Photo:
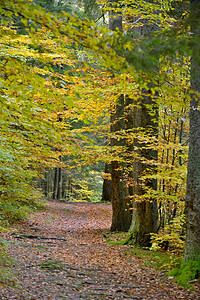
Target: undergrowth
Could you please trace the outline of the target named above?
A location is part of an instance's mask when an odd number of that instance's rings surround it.
[[[186,263],[182,263],[179,268],[175,268],[167,273],[169,275],[174,276],[175,281],[180,285],[181,285],[187,288],[191,288],[196,279],[200,278],[200,260],[196,261],[192,260],[190,260]]]
[[[16,287],[18,284],[18,280],[17,282],[16,276],[11,269],[15,262],[14,261],[6,252],[6,241],[2,239],[0,239],[0,286],[1,286],[5,289],[7,284],[7,286]]]
[[[19,222],[28,217],[28,214],[32,211],[34,211],[44,209],[45,205],[40,193],[35,192],[29,199],[20,199],[4,198],[2,197],[0,201],[0,232],[4,230],[13,224]]]
[[[156,270],[161,270],[166,272],[176,267],[178,268],[181,264],[182,258],[182,256],[173,253],[161,251],[153,251],[145,249],[142,249],[135,246],[134,246],[129,250],[129,254],[136,257],[141,260],[142,265],[143,265],[147,267],[153,268]]]

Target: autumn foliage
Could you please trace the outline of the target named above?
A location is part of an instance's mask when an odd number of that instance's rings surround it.
[[[172,249],[183,249],[184,223],[184,200],[186,189],[187,155],[188,149],[188,114],[190,97],[189,90],[189,57],[177,50],[173,58],[162,47],[162,40],[155,45],[157,39],[162,35],[169,40],[168,49],[172,40],[168,32],[172,23],[177,24],[168,13],[167,0],[164,9],[158,1],[156,7],[147,2],[143,9],[126,1],[122,9],[124,17],[124,29],[127,33],[140,24],[141,13],[160,29],[153,35],[151,40],[134,36],[123,36],[119,31],[111,32],[105,27],[99,27],[92,21],[79,19],[66,13],[54,15],[35,5],[33,1],[1,1],[0,10],[2,15],[0,31],[1,51],[1,107],[0,182],[1,208],[5,207],[5,203],[12,201],[28,204],[35,194],[34,183],[52,168],[62,168],[70,173],[75,169],[93,165],[100,162],[109,163],[114,160],[119,162],[126,161],[124,172],[127,187],[137,184],[129,177],[134,160],[138,159],[149,166],[139,179],[144,183],[145,194],[133,196],[133,201],[142,201],[154,198],[158,203],[159,225],[160,233],[154,236],[154,242],[159,248],[163,240],[168,241]],[[154,104],[158,109],[158,135],[152,135],[151,128],[126,128],[114,133],[110,132],[110,113],[113,112],[120,96],[128,97],[133,100],[129,108],[133,111],[135,107],[139,107],[144,89],[148,90]],[[148,159],[139,155],[136,146],[130,154],[127,149],[136,139],[141,146],[158,151],[158,158]],[[88,181],[84,177],[75,188],[83,189],[87,199],[92,199],[92,191],[88,189]],[[152,179],[157,179],[157,191],[145,187],[145,182]],[[110,147],[111,139],[127,141],[124,146]],[[104,10],[109,11],[108,1],[100,1],[104,6]],[[182,28],[180,34],[183,42],[187,35]],[[137,19],[133,22],[129,20],[132,14]],[[156,166],[156,172],[152,172],[151,166]],[[174,52],[173,44],[169,50]],[[154,116],[153,107],[149,108]],[[184,47],[187,51],[187,42]],[[123,117],[126,122],[126,113]],[[16,23],[16,17],[20,25]],[[156,53],[156,47],[160,52]]]

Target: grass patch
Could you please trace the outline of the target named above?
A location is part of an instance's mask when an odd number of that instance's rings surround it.
[[[182,256],[176,255],[177,254],[161,251],[153,251],[139,248],[135,246],[134,246],[129,250],[129,254],[133,256],[136,256],[137,258],[142,260],[142,265],[147,266],[145,267],[153,268],[156,270],[161,270],[166,272],[172,269],[173,268],[178,268],[181,264],[182,260]]]

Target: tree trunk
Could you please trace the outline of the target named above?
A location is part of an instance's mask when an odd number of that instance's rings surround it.
[[[128,231],[131,223],[132,213],[129,208],[130,208],[130,200],[128,196],[128,191],[125,185],[124,174],[125,164],[116,160],[111,162],[111,176],[112,182],[111,199],[113,212],[112,216],[112,220],[111,231]],[[124,95],[121,95],[118,100],[118,102],[115,106],[114,110],[111,114],[111,133],[119,132],[125,128],[124,113]],[[109,14],[109,28],[113,31],[117,29],[122,30],[122,18],[121,14],[113,10]],[[122,138],[119,140],[113,137],[111,140],[111,148],[116,146],[120,147],[125,146],[125,140]],[[120,1],[110,1],[113,2],[113,7]]]
[[[58,200],[61,199],[62,195],[62,169],[60,168],[58,168],[58,187],[57,198]]]
[[[56,200],[59,200],[62,196],[62,189],[63,185],[62,180],[62,169],[58,167],[56,167],[54,173],[54,181],[53,192],[53,196],[52,198]]]
[[[133,190],[133,200],[135,197],[136,201],[133,201],[133,210],[132,223],[129,231],[131,232],[135,243],[140,246],[146,247],[150,246],[151,240],[150,242],[151,237],[150,233],[156,233],[158,225],[158,218],[157,203],[156,199],[149,199],[145,200],[145,196],[142,201],[137,201],[137,195],[141,196],[145,194],[143,186],[145,183],[145,188],[149,188],[153,190],[157,190],[157,183],[156,179],[149,180],[142,183],[141,178],[142,174],[149,169],[152,173],[156,172],[156,167],[147,165],[139,159],[143,157],[147,160],[157,160],[157,151],[149,149],[147,144],[142,144],[135,138],[134,146],[138,147],[137,153],[140,157],[134,161],[133,170],[133,181],[135,184]],[[157,136],[158,125],[157,121],[158,117],[158,110],[151,96],[146,96],[146,94],[151,94],[150,88],[149,91],[143,89],[142,91],[142,95],[135,107],[133,114],[133,128],[142,128],[148,131],[149,129],[152,131],[152,135]],[[147,20],[143,20],[144,25],[133,30],[138,32],[140,36],[146,35],[157,28],[155,25],[149,25]],[[152,116],[152,110],[155,113]]]
[[[111,162],[111,174],[112,182],[111,199],[113,212],[111,230],[114,231],[128,231],[130,227],[132,217],[132,213],[130,209],[131,202],[128,196],[128,190],[126,186],[124,174],[126,171],[126,166],[125,162],[120,162],[116,160]],[[119,99],[118,103],[115,107],[115,112],[111,114],[111,132],[114,133],[120,132],[120,130],[125,129],[124,112],[124,96],[122,95]],[[125,146],[125,139],[123,138],[119,139],[114,137],[111,140],[111,147],[117,146],[121,147]],[[125,158],[121,157],[121,161],[125,161]]]
[[[102,201],[111,201],[111,191],[112,187],[111,180],[106,178],[104,178],[103,184],[102,197]],[[107,163],[105,165],[105,174],[107,174],[111,173],[111,165]]]
[[[57,191],[58,187],[57,183],[58,173],[58,168],[55,168],[54,171],[54,180],[53,189],[53,193],[52,197],[53,199],[57,199]]]
[[[190,122],[189,147],[188,166],[187,181],[186,204],[185,208],[186,216],[186,239],[185,250],[184,263],[191,259],[194,260],[200,260],[200,232],[199,234],[200,226],[200,120],[199,99],[192,97],[189,116]],[[200,92],[200,68],[199,49],[196,49],[196,45],[197,44],[193,43],[191,66],[191,89]],[[194,37],[199,38],[200,36],[200,1],[191,0],[191,30]]]
[[[157,201],[154,199],[140,200],[142,201],[137,200],[137,195],[145,195],[145,191],[143,186],[145,183],[145,188],[150,188],[153,190],[157,190],[157,183],[156,179],[146,180],[143,184],[140,178],[144,172],[156,172],[156,168],[152,165],[151,167],[143,162],[139,159],[134,160],[133,173],[133,180],[135,183],[133,190],[133,198],[135,194],[136,201],[134,201],[133,206],[133,213],[132,224],[129,230],[133,233],[134,239],[136,244],[140,246],[147,247],[150,245],[150,233],[156,233],[158,224]],[[153,131],[154,135],[157,135],[157,124],[153,120],[154,116],[151,115],[147,105],[153,105],[151,97],[143,96],[140,100],[140,107],[135,108],[135,113],[134,122],[135,128],[142,128],[146,129],[151,128]],[[146,144],[140,144],[136,138],[134,145],[138,148],[137,153],[141,157],[145,158],[147,160],[157,159],[157,151],[148,149]]]

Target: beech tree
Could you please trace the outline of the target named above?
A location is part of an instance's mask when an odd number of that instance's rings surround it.
[[[128,196],[128,190],[125,183],[125,179],[124,175],[126,164],[125,158],[122,154],[120,161],[114,159],[111,163],[111,179],[112,185],[111,194],[112,210],[113,208],[111,231],[126,231],[130,228],[132,211],[130,210],[131,204],[130,199]],[[110,143],[111,149],[115,147],[125,147],[125,138],[116,138],[114,134],[120,134],[120,131],[125,130],[124,105],[125,98],[122,93],[118,99],[116,104],[111,108],[111,132],[113,136]],[[109,13],[109,29],[113,31],[118,30],[122,31],[122,14],[116,11],[115,11],[120,2],[121,1],[113,1],[110,3],[112,8]]]
[[[151,149],[148,144],[143,143],[135,138],[133,149],[137,147],[137,151],[138,158],[133,159],[133,169],[132,173],[135,184],[132,192],[133,206],[133,213],[130,231],[133,236],[133,241],[138,245],[146,247],[150,245],[151,237],[150,233],[157,233],[158,225],[158,217],[157,202],[156,198],[145,198],[141,200],[142,195],[145,195],[147,187],[155,191],[157,190],[157,180],[152,175],[156,172],[156,167],[152,165],[151,167],[143,161],[157,160],[158,155],[156,150]],[[151,83],[149,83],[149,87],[141,89],[141,96],[137,101],[132,100],[132,104],[134,104],[134,108],[132,114],[132,119],[128,122],[132,123],[132,127],[140,131],[141,129],[145,131],[147,135],[151,134],[156,137],[158,134],[158,108],[154,98],[151,94]],[[146,36],[148,39],[148,35],[158,28],[152,21],[150,25],[148,19],[143,18],[141,26],[137,27],[133,29],[133,34],[138,34],[140,38]],[[151,172],[152,178],[143,183],[141,178],[145,173],[145,172]],[[138,16],[133,18],[133,23],[137,20]],[[152,77],[155,70],[152,70]],[[138,195],[140,199],[136,199]],[[148,3],[152,1],[145,1]],[[129,123],[129,129],[131,126]],[[155,13],[153,10],[152,14]],[[129,105],[131,105],[129,100]]]
[[[190,119],[191,125],[190,150],[188,166],[188,183],[186,209],[187,229],[186,249],[185,260],[198,255],[198,244],[197,229],[199,213],[198,167],[199,131],[199,112],[198,107],[199,85],[198,78],[199,70],[198,49],[199,33],[197,23],[190,23],[190,27],[178,22],[172,27],[170,22],[166,25],[161,14],[156,17],[163,28],[150,38],[143,36],[133,37],[118,30],[111,31],[106,28],[97,26],[94,22],[80,19],[67,13],[57,14],[48,13],[30,1],[12,0],[0,2],[0,12],[3,17],[0,29],[1,37],[1,109],[2,116],[0,156],[1,162],[0,177],[1,199],[27,199],[31,193],[31,180],[39,176],[45,168],[52,167],[80,167],[94,164],[100,161],[108,163],[113,162],[113,172],[117,172],[117,183],[125,185],[122,167],[126,176],[134,170],[129,168],[133,160],[142,166],[135,178],[142,181],[141,196],[135,193],[137,200],[158,199],[163,213],[170,224],[170,233],[177,221],[174,217],[178,209],[178,217],[182,217],[187,154],[187,99],[192,96]],[[138,4],[133,1],[130,11],[130,1],[123,1],[124,6],[109,9],[119,16],[122,8],[124,16],[137,16]],[[155,17],[152,13],[152,2],[145,1],[139,7],[139,14],[152,22]],[[147,126],[154,129],[154,123],[151,117],[154,104],[160,109],[159,132],[142,130]],[[22,35],[10,26],[14,14],[19,16],[25,27],[26,34]],[[93,135],[110,138],[113,143],[112,147],[97,144]],[[188,58],[192,50],[191,90],[188,85]],[[108,133],[108,120],[112,107],[112,125],[113,132]],[[61,153],[70,159],[70,164],[64,165],[60,158]],[[127,191],[133,196],[133,186],[129,186],[121,199],[125,199]],[[133,145],[135,157],[129,158],[127,149],[132,151]],[[75,128],[70,124],[81,121],[81,126]],[[129,107],[135,114],[135,120],[131,119],[134,115],[129,114]],[[159,188],[156,192],[156,179],[158,179]],[[149,231],[142,234],[149,239]],[[142,108],[148,118],[142,117]],[[68,67],[61,72],[57,72],[64,66]],[[142,22],[133,24],[139,28]],[[157,149],[159,154],[157,162],[156,153]],[[125,33],[128,31],[125,21]],[[131,131],[131,122],[135,127]],[[127,119],[131,116],[128,124]],[[62,121],[58,122],[60,116]]]
[[[189,148],[188,163],[187,184],[186,203],[185,207],[186,217],[186,238],[185,251],[184,262],[191,260],[200,261],[200,236],[199,232],[200,226],[200,115],[199,104],[200,82],[200,64],[199,51],[200,25],[199,14],[200,16],[200,5],[199,1],[192,0],[190,1],[191,5],[190,20],[191,31],[194,37],[194,41],[191,45],[192,54],[191,63],[191,85],[192,91],[189,116],[190,120]]]
[[[134,236],[135,242],[140,245],[145,246],[149,245],[150,241],[150,233],[154,233],[157,232],[157,211],[156,200],[152,199],[149,201],[137,200],[137,195],[142,195],[144,192],[142,186],[140,177],[147,168],[144,162],[141,162],[141,158],[145,156],[146,160],[156,158],[156,154],[155,151],[145,149],[145,144],[140,143],[134,145],[138,147],[137,155],[139,155],[139,160],[132,159],[134,148],[131,144],[127,145],[128,154],[133,166],[129,163],[126,162],[127,156],[122,157],[123,162],[112,161],[111,166],[112,190],[112,201],[113,213],[111,230],[125,231],[129,229],[132,221],[131,231]],[[153,106],[153,103],[151,97],[145,96],[144,88],[141,97],[138,102],[129,97],[122,95],[119,97],[118,102],[115,107],[115,112],[111,114],[111,132],[120,134],[120,130],[132,130],[135,128],[151,129],[153,125],[155,135],[156,131],[155,121],[151,121],[156,118],[148,110],[147,106]],[[109,28],[113,30],[118,29],[122,31],[122,13],[120,10],[121,1],[112,1],[110,2],[113,9],[109,11],[110,16],[109,23]],[[148,20],[144,20],[146,24],[142,24],[137,30],[140,36],[147,34],[152,30],[153,26],[147,24]],[[114,146],[122,147],[126,145],[126,138],[111,138],[111,147]],[[127,188],[124,173],[130,179],[132,176],[132,181],[136,183],[135,188]],[[156,180],[152,179],[148,186],[156,190]],[[138,17],[132,17],[132,22],[136,21]],[[134,29],[133,34],[137,31]],[[132,210],[132,206],[134,206],[134,210]]]

